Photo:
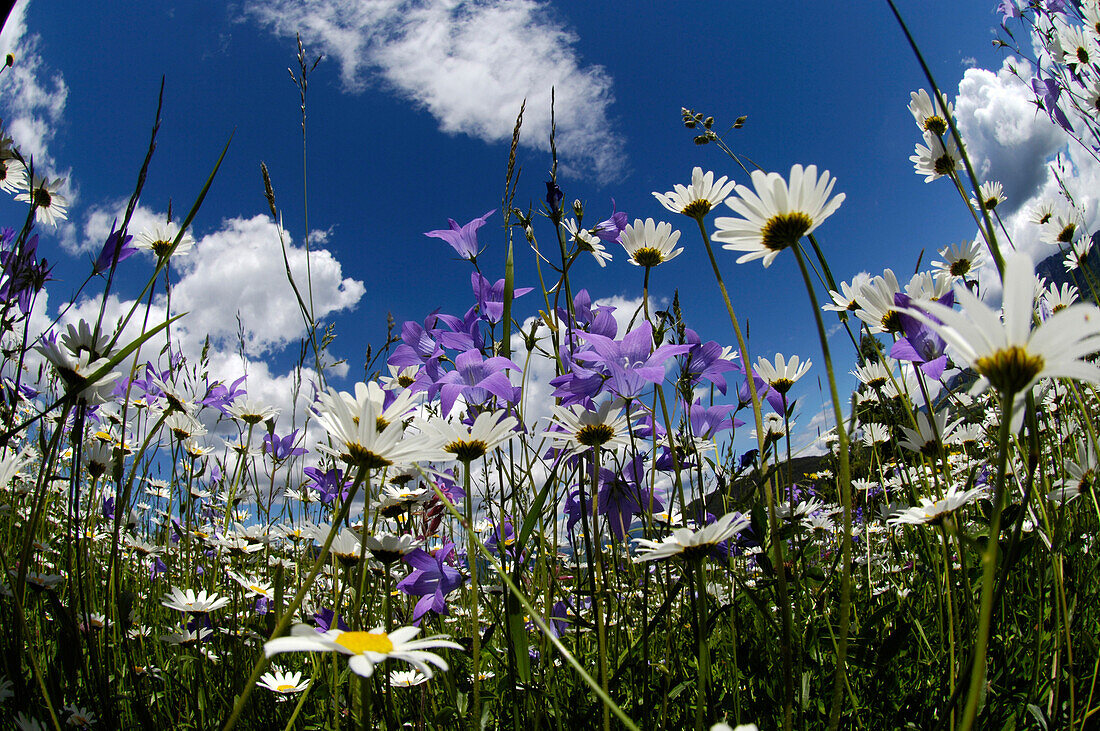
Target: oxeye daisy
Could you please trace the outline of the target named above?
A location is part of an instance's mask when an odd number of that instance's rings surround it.
[[[924,135],[924,144],[917,144],[913,155],[909,158],[914,164],[915,172],[919,175],[924,175],[926,183],[931,182],[941,177],[952,175],[955,170],[962,167],[962,158],[958,147],[953,137],[942,138],[926,131]]]
[[[1030,211],[1029,220],[1034,223],[1041,225],[1047,224],[1051,219],[1055,212],[1055,205],[1049,201],[1043,201],[1038,204]]]
[[[33,183],[29,184],[30,192],[21,192],[14,197],[16,201],[30,203],[35,206],[35,215],[36,221],[53,226],[57,226],[57,220],[66,220],[68,200],[58,192],[64,183],[64,179],[58,178],[52,180],[35,175]],[[27,175],[25,173],[23,186],[24,190],[28,187]]]
[[[1056,283],[1042,293],[1041,298],[1042,309],[1047,317],[1067,308],[1079,299],[1079,293],[1077,287],[1065,282],[1060,289]]]
[[[206,590],[201,590],[197,595],[193,589],[182,590],[173,586],[168,594],[163,595],[161,603],[165,607],[188,613],[207,613],[227,606],[230,602],[229,597],[220,597],[215,593],[208,594]]]
[[[179,228],[174,222],[168,222],[164,224],[158,224],[142,232],[133,242],[135,247],[150,251],[162,259],[171,256],[178,256],[188,253],[195,244],[194,238],[187,232],[180,234]],[[179,243],[175,244],[178,237]]]
[[[281,410],[251,396],[247,396],[225,408],[232,417],[241,421],[248,425],[255,425],[278,416]]]
[[[579,227],[578,223],[573,219],[563,220],[562,225],[566,230],[570,239],[574,242],[579,250],[591,253],[601,268],[606,266],[607,261],[611,261],[612,255],[606,249],[601,239],[587,230]]]
[[[947,118],[953,114],[953,104],[946,101],[946,97],[942,96],[939,101],[934,103],[929,93],[924,88],[911,93],[911,100],[908,107],[920,129],[924,132],[930,132],[938,136],[944,135],[948,130]]]
[[[826,170],[819,178],[815,164],[805,167],[798,164],[792,166],[789,182],[777,173],[752,172],[751,179],[756,192],[741,184],[736,187],[737,195],[726,200],[726,204],[742,218],[719,217],[715,221],[716,231],[714,239],[725,242],[724,249],[749,252],[737,258],[738,264],[762,258],[764,267],[768,267],[779,252],[794,245],[803,237],[811,233],[829,216],[837,210],[846,197],[843,192],[829,199],[835,181]]]
[[[6,157],[0,153],[0,190],[10,193],[16,193],[21,187],[26,176],[26,170],[22,162],[17,159]]]
[[[858,299],[860,288],[871,282],[870,275],[866,273],[860,273],[855,276],[850,283],[841,281],[840,292],[830,291],[830,295],[833,300],[833,304],[822,305],[822,310],[840,312],[854,312],[859,308]]]
[[[703,172],[702,167],[693,167],[691,187],[686,187],[680,184],[674,184],[674,190],[663,194],[654,191],[653,194],[666,209],[675,213],[680,213],[693,218],[700,219],[731,194],[737,185],[734,181],[727,182],[727,177],[723,176],[715,182],[713,171]]]
[[[963,277],[977,270],[985,262],[985,255],[984,248],[978,240],[971,240],[952,245],[940,250],[939,253],[943,260],[932,261],[933,270],[942,275],[956,278]]]
[[[1097,473],[1100,468],[1095,451],[1091,448],[1091,441],[1078,439],[1077,444],[1077,454],[1080,462],[1068,459],[1064,460],[1064,468],[1068,475],[1057,483],[1059,487],[1047,495],[1047,499],[1064,504],[1092,490],[1096,480]]]
[[[1079,268],[1083,268],[1087,267],[1087,259],[1093,245],[1091,237],[1085,237],[1074,243],[1066,254],[1063,262],[1067,271],[1073,271]]]
[[[634,223],[626,225],[621,234],[620,242],[625,249],[631,263],[637,266],[654,267],[679,255],[684,249],[674,248],[680,236],[680,231],[674,231],[668,222],[655,223],[652,218],[647,218],[644,222],[640,219],[635,219]]]
[[[894,297],[902,290],[892,269],[886,269],[881,276],[876,276],[860,288],[858,299],[859,308],[856,312],[857,317],[868,325],[870,334],[885,333],[900,333],[902,329],[901,319],[898,315]]]
[[[450,459],[454,459],[467,464],[484,456],[514,435],[518,420],[502,411],[480,413],[469,426],[456,419],[445,420],[435,419],[426,420],[420,423],[421,430],[439,444]]]
[[[257,682],[257,685],[268,689],[276,693],[287,695],[302,692],[309,686],[309,680],[303,681],[301,672],[286,672],[274,666],[271,671],[264,673]]]
[[[1100,348],[1100,309],[1093,305],[1078,303],[1056,313],[1033,329],[1032,322],[1035,294],[1035,277],[1032,260],[1021,252],[1006,258],[1003,299],[1003,319],[965,287],[955,286],[955,296],[963,311],[958,311],[934,302],[920,304],[929,314],[910,309],[910,314],[925,322],[953,347],[956,361],[973,369],[981,378],[975,390],[979,392],[990,385],[1003,397],[1010,398],[1027,392],[1042,377],[1064,377],[1100,383],[1100,367],[1083,359]]]
[[[959,490],[956,486],[952,485],[941,499],[920,498],[920,505],[898,511],[891,516],[888,521],[891,525],[906,524],[912,524],[916,525],[925,524],[937,525],[952,513],[976,499],[985,495],[985,487],[979,487],[966,490]]]
[[[1001,183],[996,181],[982,183],[979,187],[979,195],[980,201],[985,209],[992,212],[1001,203],[1007,200]],[[978,200],[970,199],[970,203],[974,208],[978,208],[979,204]]]
[[[787,393],[790,389],[808,370],[813,363],[808,359],[801,364],[797,355],[791,356],[790,361],[786,363],[783,354],[776,354],[774,364],[762,357],[757,360],[755,371],[765,382],[781,394]]]
[[[603,402],[596,411],[591,411],[578,404],[567,406],[555,406],[551,419],[551,429],[542,434],[548,438],[576,451],[583,451],[590,448],[625,446],[628,442],[626,416],[620,413],[616,401],[612,400]]]
[[[1062,62],[1079,70],[1080,68],[1096,61],[1097,57],[1097,47],[1094,39],[1087,37],[1080,26],[1058,24],[1058,38],[1062,51]]]
[[[1076,240],[1086,233],[1081,215],[1075,210],[1057,212],[1043,225],[1040,235],[1040,240],[1046,243],[1058,246],[1065,246],[1073,244]]]
[[[682,555],[686,559],[705,557],[717,545],[739,533],[749,526],[749,518],[735,512],[724,515],[715,522],[695,530],[688,528],[678,528],[660,542],[646,539],[634,539],[638,551],[633,561],[638,562],[664,559]]]
[[[421,630],[417,627],[402,627],[387,633],[380,627],[370,631],[344,631],[333,629],[320,633],[307,624],[297,624],[292,628],[290,636],[273,639],[265,643],[264,650],[268,658],[278,653],[297,651],[332,651],[349,656],[348,666],[351,671],[363,677],[369,677],[373,674],[375,665],[389,659],[403,660],[427,677],[432,678],[432,664],[445,672],[449,666],[443,658],[427,650],[439,648],[463,649],[461,645],[439,635],[418,640],[413,639]]]

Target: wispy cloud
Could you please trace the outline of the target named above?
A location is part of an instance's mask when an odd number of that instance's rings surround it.
[[[624,169],[623,144],[608,134],[613,99],[611,78],[601,65],[584,66],[576,48],[580,38],[561,24],[547,3],[536,0],[423,0],[313,0],[249,0],[246,13],[279,35],[290,36],[299,31],[309,48],[318,47],[340,63],[343,82],[352,92],[379,85],[430,112],[445,133],[464,134],[492,143],[509,140],[523,98],[527,98],[522,144],[548,149],[550,129],[551,88],[555,90],[557,144],[565,173],[594,175],[607,180]]]
[[[27,32],[26,17],[29,0],[16,2],[0,35],[0,59],[10,53],[14,56],[15,64],[0,75],[0,109],[3,113],[6,131],[11,136],[25,157],[32,158],[37,169],[53,173],[55,162],[49,149],[66,106],[68,89],[62,74],[49,68],[38,52],[39,36]]]

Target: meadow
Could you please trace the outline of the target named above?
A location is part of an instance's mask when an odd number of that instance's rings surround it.
[[[0,720],[5,728],[342,729],[1085,729],[1097,727],[1100,593],[1096,556],[1100,322],[1088,219],[1070,188],[1033,214],[1060,276],[1015,249],[996,207],[1014,192],[975,175],[949,101],[930,76],[912,96],[915,173],[942,189],[942,205],[969,209],[978,237],[948,246],[915,275],[834,273],[828,263],[830,218],[846,216],[844,183],[807,161],[779,171],[755,170],[733,142],[740,123],[684,109],[681,120],[696,144],[713,148],[713,170],[696,169],[654,194],[667,219],[595,218],[561,192],[555,155],[545,190],[521,190],[513,165],[524,112],[518,114],[501,207],[430,232],[472,285],[468,309],[397,324],[368,354],[363,382],[332,375],[334,332],[314,317],[310,282],[287,271],[306,329],[296,389],[311,405],[294,419],[249,392],[248,380],[219,381],[205,356],[190,360],[173,344],[171,317],[152,303],[171,296],[173,265],[196,245],[189,228],[222,164],[178,219],[131,231],[129,214],[115,223],[78,294],[100,301],[99,317],[79,320],[60,307],[45,331],[35,327],[34,302],[51,284],[38,235],[68,214],[60,180],[44,177],[0,130],[0,190],[27,204],[26,217],[0,230],[0,536]],[[1038,1],[1022,8],[1005,1],[1003,44],[1044,71],[1032,81],[1039,110],[1094,156],[1100,153],[1100,5]],[[755,354],[725,283],[734,274],[765,278],[778,256],[796,260],[812,309],[787,316],[813,318],[820,338],[797,354]],[[683,287],[709,287],[729,327],[700,334],[678,302],[653,302],[649,280],[688,246],[706,249],[712,269]],[[798,455],[792,447],[793,386],[810,373],[827,385],[832,417],[824,454]],[[616,313],[599,286],[601,267],[636,267],[641,305]],[[105,314],[122,275],[146,284],[122,319]],[[155,147],[158,117],[127,213],[137,208]],[[518,257],[536,261],[538,282],[516,283]],[[262,183],[273,221],[281,209],[265,167]],[[841,353],[826,333],[839,324],[849,336]],[[303,108],[310,63],[299,45]],[[530,386],[535,372],[553,373],[544,391]],[[840,388],[844,372],[860,384],[851,394]],[[514,202],[530,194],[540,205],[525,211]]]

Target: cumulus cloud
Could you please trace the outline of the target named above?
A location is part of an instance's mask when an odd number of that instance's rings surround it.
[[[406,0],[320,0],[306,4],[296,0],[254,1],[247,4],[249,14],[277,34],[288,36],[300,31],[305,43],[337,58],[345,85],[354,92],[376,83],[415,103],[436,117],[443,132],[468,135],[491,143],[509,140],[523,99],[527,99],[522,143],[547,148],[550,130],[551,87],[555,89],[557,143],[565,172],[575,174],[591,172],[606,180],[622,170],[624,157],[621,143],[607,138],[613,84],[605,69],[596,65],[584,66],[576,48],[579,37],[556,20],[547,3],[537,0],[427,0],[419,3]]]
[[[61,73],[49,69],[38,52],[39,35],[27,33],[26,16],[29,0],[16,2],[0,34],[0,58],[12,53],[15,64],[0,75],[0,104],[5,120],[4,126],[24,156],[33,159],[36,169],[53,174],[55,162],[49,150],[66,105],[68,88]]]
[[[235,218],[225,221],[221,229],[202,238],[189,256],[181,258],[178,265],[182,277],[171,291],[174,309],[188,312],[187,327],[210,336],[214,342],[224,346],[236,338],[238,329],[236,318],[238,313],[245,327],[245,345],[248,352],[259,354],[283,347],[302,336],[305,329],[295,296],[285,274],[280,238],[287,242],[287,260],[300,288],[304,293],[307,255],[304,247],[294,246],[287,232],[279,228],[269,216],[259,215],[251,218]],[[365,292],[363,282],[342,276],[342,267],[330,251],[314,247],[309,253],[315,309],[314,317],[319,320],[331,313],[353,308]]]
[[[173,261],[174,279],[171,296],[171,314],[188,313],[142,347],[142,359],[157,362],[170,338],[172,352],[182,353],[193,366],[199,362],[208,338],[211,346],[206,354],[209,379],[230,383],[246,373],[248,395],[281,409],[279,433],[289,432],[292,413],[300,426],[307,400],[312,396],[309,382],[318,380],[315,372],[305,368],[278,372],[268,358],[305,335],[306,328],[284,270],[279,234],[287,244],[287,259],[299,285],[305,286],[306,252],[267,216],[224,220],[219,229],[200,238],[189,254]],[[61,327],[82,319],[95,323],[102,305],[104,329],[112,332],[132,312],[118,342],[125,344],[140,338],[144,321],[148,330],[168,318],[168,300],[163,294],[155,297],[146,315],[145,305],[112,294],[103,305],[101,298],[83,298],[62,316]],[[365,292],[363,282],[342,276],[341,266],[328,250],[316,247],[310,253],[316,320],[354,308]],[[131,277],[144,263],[146,271],[152,271],[150,255],[140,254],[121,264]],[[141,216],[156,221],[165,221],[164,215],[144,208]],[[331,376],[343,377],[349,368],[344,364],[326,371]],[[91,215],[84,231],[94,233],[101,218]],[[46,317],[38,315],[31,324],[45,328]],[[238,348],[238,336],[244,340],[243,350]],[[113,213],[110,205],[98,210]]]
[[[1027,61],[1009,57],[997,71],[973,68],[966,71],[959,85],[955,112],[976,173],[982,181],[1001,181],[1008,199],[998,209],[1013,246],[1039,262],[1057,251],[1039,240],[1040,228],[1029,219],[1036,207],[1044,202],[1068,207],[1059,179],[1072,196],[1075,204],[1084,213],[1087,230],[1096,231],[1098,197],[1100,193],[1100,163],[1034,105],[1035,96],[1026,80],[1030,80],[1033,70]],[[1000,291],[996,275],[990,261],[982,278],[990,295]],[[1011,248],[1002,243],[1002,250]]]

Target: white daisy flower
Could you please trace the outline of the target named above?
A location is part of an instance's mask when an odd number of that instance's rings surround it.
[[[792,355],[789,362],[785,362],[783,354],[776,354],[774,365],[764,357],[759,357],[754,371],[758,375],[781,395],[787,393],[799,379],[803,377],[812,365],[812,361],[808,359],[800,364],[798,355]]]
[[[752,172],[751,179],[756,192],[741,184],[736,187],[737,195],[726,200],[726,204],[742,218],[719,217],[715,221],[715,240],[722,241],[724,249],[749,252],[737,258],[738,264],[760,258],[765,268],[769,266],[780,251],[796,244],[802,237],[810,234],[829,216],[837,210],[846,197],[843,193],[829,199],[835,181],[826,170],[819,179],[815,164],[805,167],[798,164],[792,166],[789,182],[777,173]]]
[[[606,251],[604,244],[600,239],[589,231],[579,227],[575,219],[569,219],[561,221],[572,241],[576,244],[579,250],[591,253],[601,268],[606,266],[607,261],[612,260],[612,255]]]
[[[31,203],[35,206],[35,218],[39,222],[53,226],[57,226],[57,220],[66,220],[68,200],[58,192],[65,181],[59,177],[50,182],[48,177],[44,178],[35,175],[33,183],[29,186],[30,190],[26,192],[28,180],[25,172],[22,187],[24,191],[15,196],[15,201]]]
[[[197,595],[193,589],[182,590],[173,586],[168,594],[163,595],[161,603],[165,607],[187,613],[207,613],[227,606],[230,602],[229,597],[220,597],[215,593],[209,593],[205,590],[201,590]]]
[[[304,691],[309,684],[309,680],[303,681],[301,672],[286,672],[274,666],[271,671],[264,673],[257,682],[258,686],[266,688],[278,694],[294,694]]]
[[[902,509],[896,512],[887,520],[890,525],[908,524],[937,524],[950,514],[962,507],[985,495],[985,487],[979,487],[960,491],[956,486],[952,485],[942,498],[937,499],[921,498],[918,506]]]
[[[1003,185],[999,182],[993,181],[982,183],[979,187],[979,196],[981,204],[990,212],[994,211],[996,207],[1008,198],[1004,195]],[[971,205],[975,208],[979,208],[979,201],[974,199],[970,199]]]
[[[955,278],[964,277],[978,270],[985,260],[985,250],[982,244],[976,240],[971,240],[952,245],[940,250],[939,254],[944,260],[934,260],[932,264],[933,270],[941,275]]]
[[[621,233],[620,242],[625,249],[631,263],[637,266],[652,267],[671,260],[683,252],[682,248],[674,248],[680,236],[680,231],[674,231],[668,222],[655,223],[651,217],[643,221],[636,218],[633,224],[627,224]]]
[[[195,240],[188,232],[180,233],[178,225],[173,222],[154,225],[151,229],[147,229],[134,238],[133,245],[138,248],[150,251],[160,258],[183,255],[189,252],[195,244]],[[175,244],[178,237],[179,243]]]
[[[750,522],[748,518],[738,513],[729,513],[710,524],[695,530],[686,527],[674,530],[671,535],[660,541],[655,541],[644,539],[634,539],[638,552],[634,558],[634,562],[665,559],[681,555],[688,559],[706,556],[715,546],[739,533],[749,526]]]
[[[418,627],[401,627],[388,633],[380,627],[370,631],[343,631],[336,629],[320,633],[308,625],[297,624],[292,628],[290,636],[277,638],[266,642],[264,647],[265,655],[269,658],[277,653],[299,651],[333,651],[349,656],[349,669],[360,676],[369,677],[373,674],[375,665],[389,659],[401,660],[410,664],[428,678],[433,676],[432,665],[446,671],[449,666],[443,658],[426,650],[438,648],[463,649],[461,645],[441,636],[435,636],[417,640],[412,639],[421,631]]]
[[[957,169],[962,168],[962,158],[958,147],[953,137],[949,136],[942,139],[927,130],[924,134],[924,144],[917,144],[913,155],[909,158],[914,164],[915,172],[919,175],[924,175],[926,183],[931,182],[941,177],[950,175]]]
[[[908,107],[921,131],[925,133],[931,132],[937,136],[943,136],[948,130],[947,117],[953,115],[953,104],[946,101],[946,97],[942,95],[939,101],[934,103],[930,94],[923,88],[915,92],[911,92],[911,100]]]
[[[690,188],[679,184],[674,184],[674,190],[663,194],[654,191],[653,194],[667,210],[694,218],[700,219],[731,194],[737,185],[734,181],[727,182],[727,177],[723,176],[715,182],[713,171],[703,172],[702,167],[694,167],[692,173],[692,182]]]

